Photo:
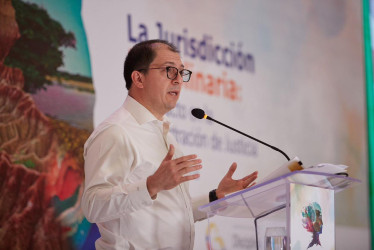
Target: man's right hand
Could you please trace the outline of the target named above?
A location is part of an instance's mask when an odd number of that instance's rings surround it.
[[[172,159],[175,151],[175,147],[171,144],[168,152],[161,164],[154,174],[148,177],[147,181],[147,185],[148,191],[153,200],[156,198],[158,192],[171,189],[184,182],[196,179],[200,176],[199,174],[185,175],[191,172],[196,171],[202,168],[201,161],[200,159],[195,159],[198,157],[195,155],[189,155],[181,157],[176,159]]]

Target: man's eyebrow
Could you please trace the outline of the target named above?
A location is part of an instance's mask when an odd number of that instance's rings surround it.
[[[165,62],[161,65],[171,65],[175,66],[177,65],[173,62],[172,62],[166,61],[168,62]],[[184,65],[182,64],[181,63],[180,67],[184,68]]]

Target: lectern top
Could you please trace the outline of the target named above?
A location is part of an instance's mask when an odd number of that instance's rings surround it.
[[[254,218],[269,211],[284,207],[289,197],[289,184],[293,183],[302,185],[318,187],[322,189],[328,189],[332,190],[336,193],[348,187],[361,182],[360,180],[340,175],[322,173],[318,172],[309,172],[304,170],[302,171],[295,171],[273,179],[264,182],[251,187],[229,195],[223,198],[210,203],[199,208],[201,211],[206,212],[209,216],[216,215],[235,217],[243,217]]]

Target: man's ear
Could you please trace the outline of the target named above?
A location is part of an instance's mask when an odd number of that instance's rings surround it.
[[[132,85],[133,83],[136,87],[140,88],[144,88],[143,82],[144,78],[143,79],[143,74],[142,74],[138,71],[133,71],[131,75],[132,81]]]

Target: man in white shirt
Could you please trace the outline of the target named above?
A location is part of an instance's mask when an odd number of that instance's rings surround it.
[[[228,172],[220,182],[217,189],[205,196],[195,200],[191,199],[188,189],[188,181],[198,178],[200,174],[192,173],[202,168],[201,161],[196,155],[183,155],[174,137],[169,132],[169,122],[165,114],[175,107],[180,95],[182,83],[189,81],[192,72],[184,68],[178,51],[174,45],[162,40],[150,40],[135,45],[129,52],[125,60],[124,71],[128,96],[121,107],[95,129],[85,144],[84,156],[85,160],[85,187],[82,199],[82,209],[89,222],[97,223],[101,236],[95,243],[97,249],[193,249],[194,237],[194,221],[205,219],[206,215],[198,211],[198,207],[224,195],[248,187],[257,177],[257,171],[239,180],[233,180],[232,176],[236,168],[236,163],[232,164]]]

